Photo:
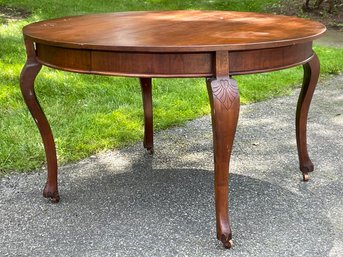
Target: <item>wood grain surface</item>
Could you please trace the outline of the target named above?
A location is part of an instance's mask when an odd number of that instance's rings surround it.
[[[69,17],[38,22],[24,27],[23,32],[25,36],[35,42],[70,48],[79,48],[97,50],[160,52],[173,51],[205,51],[236,50],[270,48],[311,41],[320,36],[327,29],[320,23],[300,18],[267,14],[261,14],[245,12],[209,11],[158,11],[156,12],[129,12],[102,14],[97,14]]]

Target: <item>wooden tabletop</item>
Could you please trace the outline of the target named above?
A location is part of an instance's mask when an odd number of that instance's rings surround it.
[[[69,48],[77,48],[119,51],[141,51],[150,52],[155,51],[159,52],[174,51],[202,51],[235,50],[270,48],[311,41],[318,37],[325,32],[326,28],[320,23],[300,18],[267,14],[261,14],[245,12],[211,11],[158,11],[156,12],[129,12],[85,15],[42,21],[25,26],[23,32],[26,37],[36,42],[57,46],[61,46]]]

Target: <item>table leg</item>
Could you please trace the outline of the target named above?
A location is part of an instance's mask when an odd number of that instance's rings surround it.
[[[226,248],[230,248],[232,245],[232,234],[229,222],[228,205],[228,188],[229,166],[234,137],[238,120],[240,103],[238,90],[236,81],[228,77],[218,77],[215,79],[207,79],[207,87],[210,100],[212,117],[213,139],[214,152],[215,188],[216,223],[217,227],[217,238],[222,241]]]
[[[143,142],[144,148],[146,148],[148,152],[152,154],[154,150],[153,149],[153,120],[152,99],[152,79],[150,78],[140,78],[140,82],[142,91],[143,102],[144,114],[144,138]]]
[[[26,49],[27,53],[27,60],[23,69],[21,73],[20,80],[20,86],[23,97],[28,108],[40,132],[43,142],[46,156],[47,160],[48,172],[47,182],[43,192],[43,197],[50,198],[52,202],[59,202],[59,197],[57,181],[57,162],[55,145],[51,129],[43,111],[37,99],[34,89],[34,83],[35,79],[39,72],[42,66],[41,64],[37,62],[35,55],[35,50],[32,42],[28,40],[25,40]]]
[[[312,162],[309,157],[307,147],[307,137],[306,133],[307,127],[307,121],[308,113],[313,94],[318,81],[320,70],[320,65],[319,60],[315,52],[313,56],[307,63],[303,65],[304,71],[304,75],[302,88],[299,96],[296,113],[296,135],[300,169],[303,174],[303,180],[307,182],[309,178],[308,173],[314,171],[314,166]]]

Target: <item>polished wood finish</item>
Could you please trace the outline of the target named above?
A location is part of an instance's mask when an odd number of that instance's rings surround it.
[[[34,93],[34,80],[40,69],[42,64],[56,69],[89,74],[116,75],[136,77],[140,78],[144,111],[144,148],[153,153],[152,77],[205,77],[211,107],[214,153],[216,222],[217,226],[217,237],[229,249],[232,245],[232,234],[229,221],[228,204],[228,192],[229,164],[239,113],[240,104],[238,86],[232,75],[249,74],[283,69],[298,65],[304,65],[304,80],[298,103],[296,115],[296,133],[300,167],[305,180],[313,169],[313,165],[308,155],[306,137],[307,116],[312,97],[319,75],[319,61],[312,49],[312,41],[325,32],[325,27],[320,23],[293,17],[251,13],[210,11],[168,11],[164,12],[136,12],[88,15],[56,19],[30,24],[23,29],[28,58],[22,72],[20,83],[25,101],[42,135],[48,163],[48,177],[43,196],[51,198],[54,203],[58,201],[56,152],[51,130]]]
[[[154,150],[153,149],[153,119],[152,98],[152,79],[150,78],[140,78],[140,82],[142,91],[143,104],[144,114],[144,135],[143,144],[144,148],[146,148],[148,152],[152,154]]]
[[[229,165],[233,143],[237,125],[240,105],[238,88],[236,81],[228,77],[229,71],[229,64],[230,60],[227,51],[218,51],[216,54],[216,60],[215,64],[216,72],[216,78],[207,79],[207,85],[211,108],[212,123],[213,131],[214,162],[215,170],[215,177],[214,181],[215,185],[216,225],[217,223],[217,238],[222,241],[223,245],[227,248],[232,247],[232,234],[229,222],[228,207],[228,191]]]
[[[261,49],[285,46],[311,41],[321,35],[325,30],[325,26],[318,22],[292,17],[244,12],[208,11],[168,11],[158,12],[130,12],[103,14],[96,14],[62,18],[39,22],[25,27],[23,31],[26,36],[35,42],[50,45],[76,49],[108,50],[112,51],[137,52],[201,52],[206,51]]]
[[[23,69],[21,73],[20,80],[20,87],[26,104],[35,121],[41,135],[43,142],[45,150],[47,160],[48,172],[48,176],[47,181],[45,187],[43,191],[43,197],[50,198],[52,202],[59,202],[59,197],[57,179],[57,160],[55,144],[50,126],[42,109],[37,99],[34,89],[34,81],[42,66],[36,59],[35,52],[33,44],[30,40],[25,40],[25,43],[27,55],[27,60]]]
[[[37,58],[39,62],[47,66],[58,69],[82,73],[92,74],[115,75],[137,77],[210,77],[215,75],[215,67],[212,65],[215,60],[215,52],[179,53],[168,53],[116,52],[89,50],[70,49],[40,44],[36,44],[37,52]],[[230,66],[230,75],[245,74],[277,70],[299,65],[307,62],[312,55],[312,44],[310,42],[300,44],[267,49],[236,51],[229,52],[231,61]]]
[[[304,74],[303,85],[299,96],[296,113],[296,135],[300,168],[303,174],[303,180],[308,182],[308,173],[314,171],[314,166],[312,162],[309,157],[307,147],[307,137],[306,133],[307,129],[307,119],[309,108],[316,85],[319,77],[320,69],[320,65],[319,60],[316,54],[314,54],[310,61],[303,65],[304,70]]]

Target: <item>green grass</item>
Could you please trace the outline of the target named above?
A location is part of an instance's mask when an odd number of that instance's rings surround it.
[[[119,11],[142,10],[166,10],[189,9],[229,10],[246,11],[255,11],[262,12],[265,6],[276,2],[276,0],[229,0],[231,1],[223,0],[153,0],[99,0],[95,1],[89,0],[71,0],[67,1],[53,0],[0,0],[0,4],[5,4],[11,6],[17,6],[33,10],[35,17],[39,17],[41,19],[71,15],[90,13],[109,12]]]
[[[43,67],[36,81],[37,94],[51,125],[57,145],[60,164],[81,159],[95,153],[109,149],[119,148],[143,139],[143,114],[140,87],[137,79],[72,74]],[[23,7],[32,11],[32,16],[24,20],[0,24],[0,175],[14,170],[25,171],[41,167],[45,162],[43,147],[38,131],[24,103],[19,89],[18,78],[25,61],[25,53],[21,33],[22,26],[34,21],[55,17],[87,13],[135,10],[170,9],[210,9],[256,11],[263,11],[264,4],[275,2],[274,0],[248,1],[239,0],[225,1],[197,1],[185,0],[171,1],[153,0],[111,1],[71,0],[67,1],[51,0],[0,0],[0,4]],[[208,98],[204,79],[155,79],[153,87],[154,124],[157,131],[209,113]],[[278,72],[236,77],[239,83],[242,103],[246,104],[288,94],[301,83],[303,70],[299,67]],[[339,73],[343,68],[343,50],[324,47],[315,47],[321,61],[322,76]]]

